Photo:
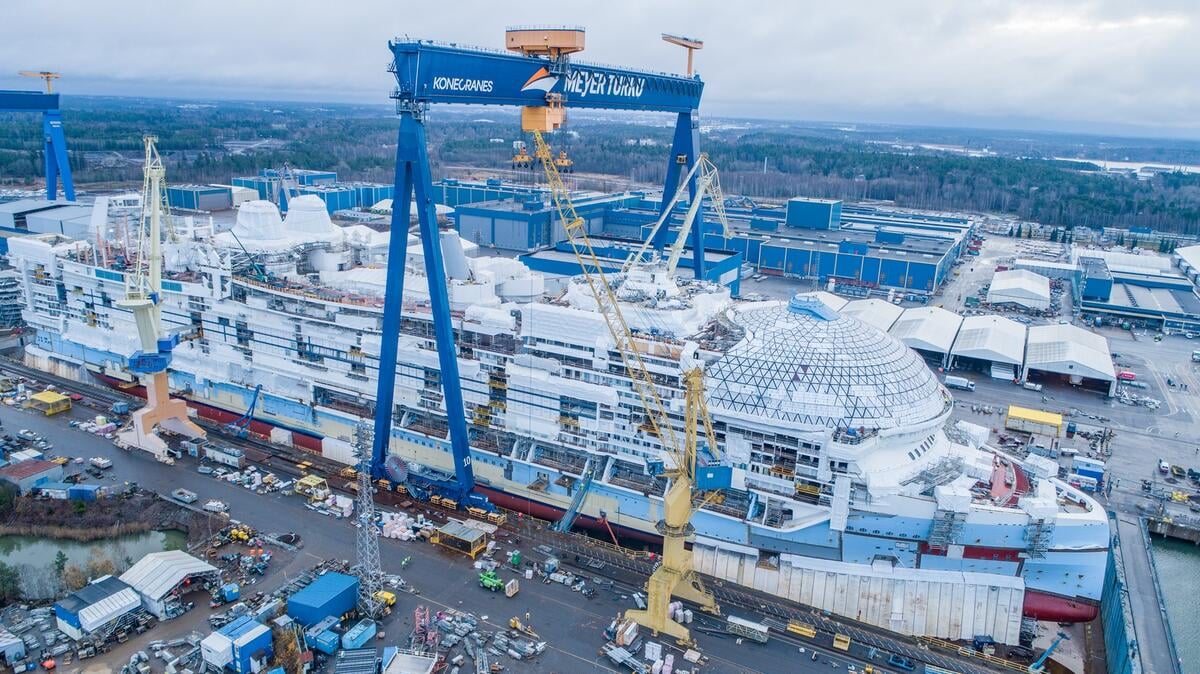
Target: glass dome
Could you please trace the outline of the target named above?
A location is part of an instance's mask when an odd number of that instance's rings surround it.
[[[758,417],[802,426],[800,430],[849,428],[880,429],[900,428],[932,420],[944,413],[949,397],[923,360],[903,343],[858,319],[840,314],[815,299],[796,297],[786,304],[760,305],[730,309],[728,317],[746,331],[742,340],[705,369],[709,406],[739,416]]]

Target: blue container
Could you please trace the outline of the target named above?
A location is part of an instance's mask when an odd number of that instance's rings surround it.
[[[287,614],[304,626],[313,625],[330,616],[341,616],[353,609],[357,603],[358,581],[355,577],[340,573],[330,572],[319,577],[310,584],[290,597],[287,604]]]
[[[97,499],[100,489],[99,485],[71,485],[68,489],[68,498],[72,500],[93,501]]]
[[[221,587],[221,594],[224,601],[228,602],[236,600],[240,597],[240,587],[235,583],[230,582]]]
[[[337,634],[331,630],[327,630],[313,637],[306,637],[306,640],[311,648],[331,656],[339,649],[340,641]]]
[[[375,637],[377,630],[376,624],[373,620],[367,619],[363,619],[351,628],[342,636],[341,641],[342,648],[347,649],[356,649],[364,647],[367,644]]]
[[[703,491],[718,489],[725,489],[731,487],[732,472],[732,468],[728,466],[712,466],[710,467],[697,467],[696,472],[696,488]]]

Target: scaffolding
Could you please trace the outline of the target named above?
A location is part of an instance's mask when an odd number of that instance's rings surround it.
[[[358,605],[361,612],[374,619],[382,618],[387,606],[383,596],[383,576],[380,557],[377,520],[374,498],[374,486],[371,474],[371,452],[373,445],[373,428],[364,421],[360,421],[355,430],[355,447],[358,459],[357,478],[357,492],[358,526],[356,540],[357,573],[359,581]]]

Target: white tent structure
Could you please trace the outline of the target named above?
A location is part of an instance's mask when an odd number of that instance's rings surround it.
[[[991,304],[1016,304],[1030,309],[1043,310],[1050,308],[1051,300],[1049,280],[1045,277],[1023,268],[996,272],[993,276],[987,295],[987,301]]]
[[[183,551],[172,550],[147,554],[121,576],[120,580],[132,587],[140,596],[144,607],[161,620],[175,616],[181,594],[191,589],[201,589],[206,582],[216,582],[221,574],[217,568]]]
[[[1026,345],[1026,376],[1039,372],[1066,376],[1071,383],[1077,385],[1089,380],[1107,384],[1110,396],[1116,386],[1116,376],[1107,341],[1104,337],[1073,325],[1065,324],[1054,324],[1029,327]]]
[[[888,332],[904,312],[903,308],[879,298],[870,298],[850,301],[839,312],[853,317],[884,332]]]
[[[924,355],[927,360],[937,362],[944,367],[963,319],[960,315],[939,307],[917,307],[906,309],[890,330],[890,334]]]
[[[973,362],[984,368],[993,378],[1015,380],[1019,377],[1025,354],[1026,328],[1023,324],[1001,316],[993,315],[977,315],[964,318],[951,350],[951,366]]]

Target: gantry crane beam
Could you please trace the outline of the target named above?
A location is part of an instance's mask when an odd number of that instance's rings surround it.
[[[570,62],[568,53],[519,54],[409,39],[395,39],[388,44],[393,57],[389,67],[398,84],[392,94],[400,120],[397,142],[395,188],[382,334],[371,468],[375,477],[382,477],[391,439],[398,344],[401,322],[407,235],[414,205],[424,253],[437,352],[454,465],[457,501],[466,506],[475,486],[444,267],[436,221],[424,119],[431,104],[503,105],[536,108],[553,99],[560,108],[601,109],[673,113],[678,116],[664,190],[664,206],[680,188],[680,178],[698,159],[699,122],[697,112],[703,88],[701,78]],[[695,226],[696,276],[703,277],[702,226]],[[695,197],[695,179],[689,181],[689,192]]]
[[[69,163],[58,94],[33,91],[11,91],[0,91],[0,112],[34,112],[42,114],[43,128],[43,150],[45,167],[46,191],[48,200],[56,200],[58,196],[58,183],[61,176],[63,192],[67,201],[75,201],[75,189]]]

